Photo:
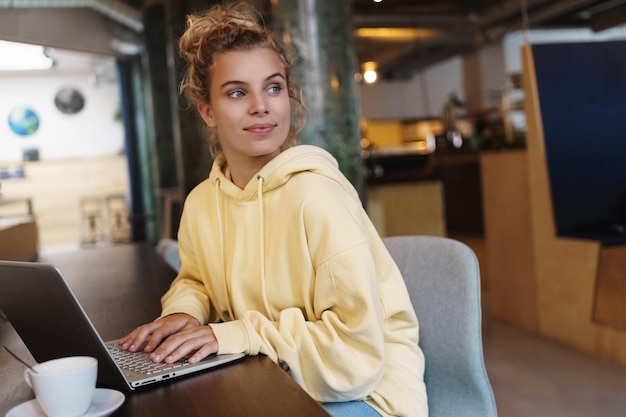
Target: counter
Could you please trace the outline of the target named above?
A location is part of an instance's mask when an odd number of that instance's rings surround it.
[[[367,153],[364,159],[368,199],[367,204],[368,210],[380,233],[384,235],[431,234],[444,236],[451,233],[483,235],[482,195],[480,181],[479,153],[463,152],[444,154],[425,154],[408,147],[404,153],[399,147]]]

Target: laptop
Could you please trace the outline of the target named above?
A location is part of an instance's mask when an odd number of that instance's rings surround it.
[[[122,390],[131,391],[141,387],[165,381],[218,366],[241,358],[245,354],[230,354],[210,355],[202,361],[193,364],[183,361],[170,365],[164,364],[152,364],[147,353],[121,351],[116,341],[103,341],[97,331],[60,272],[54,265],[32,262],[0,261],[0,307],[37,362],[68,356],[82,355],[95,357],[98,361],[98,385]],[[132,364],[128,365],[120,362],[122,356],[130,356]]]

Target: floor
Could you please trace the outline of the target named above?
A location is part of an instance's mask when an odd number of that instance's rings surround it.
[[[609,417],[626,416],[626,366],[604,360],[560,344],[492,320],[485,326],[484,343],[484,353],[486,366],[495,396],[499,417]]]
[[[490,318],[486,302],[488,288],[483,288],[484,348],[485,363],[495,396],[499,417],[618,417],[626,416],[626,366],[598,358],[568,346],[510,326]],[[481,274],[484,282],[487,278],[485,264],[487,255],[482,237],[461,234],[449,236],[465,243],[474,250],[481,266]]]

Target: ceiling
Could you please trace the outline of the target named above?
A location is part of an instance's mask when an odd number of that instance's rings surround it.
[[[359,63],[373,61],[377,63],[380,79],[406,79],[411,77],[419,70],[452,57],[475,51],[482,46],[501,39],[507,33],[527,27],[531,29],[585,27],[600,31],[626,23],[626,0],[383,0],[379,2],[372,0],[352,0],[352,25],[355,36],[355,50]],[[31,39],[26,38],[22,40],[28,42],[43,38],[54,46],[43,20],[27,20],[28,15],[19,14],[23,9],[37,7],[45,9],[45,21],[55,22],[58,28],[68,24],[56,15],[62,14],[68,20],[64,7],[82,8],[108,17],[128,28],[132,32],[141,31],[141,7],[149,0],[59,0],[39,1],[35,7],[31,0],[0,0],[0,29],[0,39],[3,33],[7,39],[15,38],[11,34],[32,34]],[[78,50],[93,50],[93,45],[77,45],[94,39],[97,30],[82,29],[89,32],[90,36],[75,37],[70,43]],[[116,33],[105,33],[101,36],[124,38],[118,29]],[[77,24],[83,21],[90,25],[99,22],[81,18],[76,20]],[[257,4],[270,4],[270,0],[251,0]],[[10,25],[16,26],[12,33]]]
[[[377,3],[372,0],[352,0],[356,52],[359,62],[376,61],[381,79],[398,79],[409,78],[417,71],[432,64],[460,54],[468,53],[488,43],[499,40],[507,33],[527,27],[531,29],[586,27],[598,31],[626,23],[626,0],[404,0],[383,0]],[[522,13],[523,6],[528,13]]]

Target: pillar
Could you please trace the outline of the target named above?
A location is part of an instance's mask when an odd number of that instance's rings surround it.
[[[167,227],[172,230],[160,230],[160,235],[170,237],[176,237],[184,196],[197,184],[207,178],[212,163],[207,142],[207,132],[195,109],[185,105],[185,100],[179,97],[178,88],[182,75],[177,58],[177,41],[185,26],[186,15],[207,6],[207,1],[190,0],[180,1],[150,0],[145,2],[143,7],[145,53],[144,78],[148,87],[148,113],[150,134],[152,138],[152,153],[151,157],[154,182],[151,192],[157,196],[155,215],[159,229]],[[164,215],[172,218],[165,219]]]
[[[351,2],[332,0],[271,0],[271,12],[274,28],[282,35],[285,45],[295,53],[294,63],[295,75],[303,90],[304,99],[307,106],[307,125],[300,136],[300,142],[320,146],[329,151],[338,161],[342,171],[360,193],[363,194],[362,160],[360,154],[360,107],[359,86],[355,78],[357,67],[353,43],[351,11]]]

